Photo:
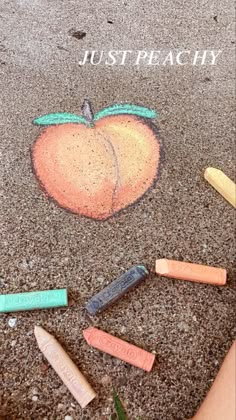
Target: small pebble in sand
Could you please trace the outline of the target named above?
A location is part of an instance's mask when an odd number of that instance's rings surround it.
[[[36,402],[38,399],[38,397],[39,396],[35,395],[32,397],[32,401]]]
[[[14,339],[11,343],[11,346],[14,347],[16,345],[17,341],[15,340]]]
[[[10,318],[8,321],[8,325],[12,328],[14,328],[15,327],[17,322],[17,318]]]
[[[73,420],[73,417],[69,415],[66,415],[64,419],[65,420]]]
[[[45,373],[49,368],[49,365],[48,364],[43,362],[44,363],[41,363],[39,367],[40,367],[41,372]],[[63,407],[63,406],[61,403],[62,407]]]
[[[59,403],[57,407],[59,411],[60,410],[63,409],[64,405],[61,403]]]
[[[0,288],[1,288],[5,287],[5,283],[4,278],[0,276]],[[1,196],[1,192],[0,194]]]
[[[187,332],[189,331],[189,327],[187,323],[183,321],[179,322],[177,325],[178,329],[182,332]]]
[[[106,375],[102,377],[101,382],[103,386],[108,385],[112,383],[112,378],[110,376]]]
[[[106,280],[105,279],[103,276],[98,276],[97,278],[97,282],[102,283]]]
[[[110,410],[111,411],[109,407],[108,407],[103,411],[103,415],[105,415],[110,414]]]
[[[24,258],[20,263],[19,265],[20,269],[25,270],[23,271],[27,271],[29,269],[29,265],[26,259]]]
[[[33,388],[32,391],[32,395],[38,395],[39,392],[37,388]]]

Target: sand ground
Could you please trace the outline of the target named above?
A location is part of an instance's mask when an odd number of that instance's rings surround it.
[[[0,111],[1,197],[0,293],[6,293],[64,287],[68,287],[73,304],[70,308],[0,315],[0,394],[1,420],[64,419],[66,415],[82,420],[108,419],[113,412],[112,385],[116,388],[131,420],[184,420],[192,416],[207,392],[235,335],[233,278],[235,257],[234,236],[234,209],[217,194],[203,179],[203,171],[208,166],[216,166],[234,179],[235,162],[233,157],[234,121],[234,4],[232,0],[193,1],[153,1],[129,0],[117,2],[93,1],[2,0],[0,6]],[[153,107],[159,112],[158,125],[164,152],[160,176],[154,187],[133,207],[128,208],[115,217],[103,222],[99,222],[65,212],[43,195],[32,172],[30,148],[41,129],[32,125],[32,120],[41,114],[60,111],[79,112],[84,96],[92,100],[95,110],[122,101]],[[150,276],[145,282],[92,322],[85,316],[83,308],[87,299],[134,264],[142,263],[153,270],[156,257],[177,259],[224,267],[228,270],[228,284],[223,288]],[[151,67],[78,65],[82,50],[91,49],[103,50],[116,49],[175,49],[221,49],[223,53],[216,66],[168,66]],[[98,398],[82,411],[51,368],[47,367],[34,339],[33,330],[35,324],[39,324],[57,337],[98,393]],[[81,330],[92,324],[157,354],[157,363],[150,374],[89,348],[83,339]],[[71,36],[74,31],[86,32],[82,40]],[[12,329],[7,322],[16,317],[16,325]]]

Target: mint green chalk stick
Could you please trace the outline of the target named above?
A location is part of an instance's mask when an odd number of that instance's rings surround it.
[[[11,312],[31,310],[38,309],[43,309],[57,307],[67,306],[68,302],[67,289],[58,289],[56,290],[52,290],[32,292],[20,293],[14,294],[0,295],[0,312]]]

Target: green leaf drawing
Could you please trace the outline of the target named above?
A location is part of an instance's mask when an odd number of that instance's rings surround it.
[[[113,392],[113,399],[115,407],[116,412],[117,414],[118,420],[128,420],[122,405],[120,400],[115,390]]]
[[[89,100],[85,100],[82,107],[82,115],[78,115],[70,113],[62,112],[64,113],[53,113],[41,116],[33,120],[33,124],[37,125],[46,126],[63,124],[72,123],[81,123],[86,125],[89,127],[93,127],[93,122],[97,121],[102,118],[107,116],[124,115],[134,115],[145,118],[153,119],[157,117],[156,111],[150,109],[145,107],[132,104],[116,104],[105,108],[99,111],[93,116],[91,104]]]
[[[139,116],[145,118],[153,119],[157,117],[157,115],[156,111],[150,109],[145,107],[131,104],[115,104],[115,105],[108,107],[105,108],[100,111],[97,112],[94,116],[94,121],[96,121],[106,116],[125,114],[127,114]]]
[[[51,113],[53,114],[48,114],[37,118],[33,120],[33,123],[37,125],[44,125],[42,126],[54,125],[70,123],[80,123],[87,124],[86,120],[83,116],[75,115],[77,114],[65,113]]]

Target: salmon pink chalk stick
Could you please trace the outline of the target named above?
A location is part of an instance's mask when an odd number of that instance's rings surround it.
[[[205,283],[217,285],[225,285],[226,283],[227,273],[225,269],[196,264],[184,262],[165,259],[156,260],[156,273],[162,276],[178,279],[187,280],[195,282]]]
[[[149,372],[152,368],[155,359],[155,355],[144,350],[109,334],[94,327],[90,327],[82,331],[83,332],[84,337],[88,344],[97,349],[120,359],[126,362]]]
[[[42,328],[36,325],[34,332],[39,347],[42,352],[61,379],[81,406],[83,408],[91,401],[95,398],[96,394],[80,371],[67,354],[55,338]]]

